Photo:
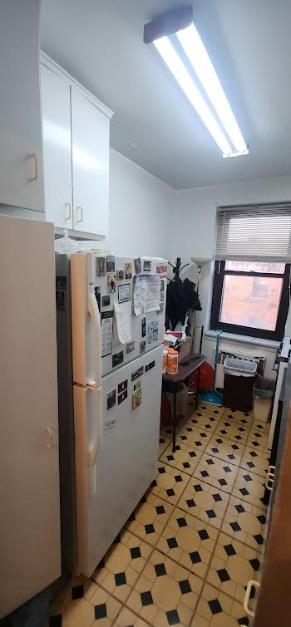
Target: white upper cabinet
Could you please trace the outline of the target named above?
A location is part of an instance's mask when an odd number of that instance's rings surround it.
[[[46,65],[42,65],[41,72],[41,85],[43,141],[45,196],[46,221],[51,221],[58,227],[73,229],[72,190],[71,155],[71,119],[70,86],[62,77]]]
[[[0,203],[44,212],[43,188],[42,141],[39,78],[39,24],[40,0],[2,0],[0,8],[0,83],[1,87],[0,106],[0,136],[1,140],[0,163]]]
[[[108,233],[109,191],[109,165],[110,121],[112,113],[47,56],[42,53],[41,77],[42,120],[43,126],[45,197],[46,220],[54,222],[56,227],[69,229],[71,236],[75,231],[78,236],[100,238],[106,237]]]
[[[103,112],[99,110],[87,95],[76,87],[72,86],[72,153],[74,221],[75,229],[85,232],[106,236],[108,231],[109,174],[109,119]]]

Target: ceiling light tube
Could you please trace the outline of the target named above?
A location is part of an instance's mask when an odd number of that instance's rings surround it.
[[[185,94],[205,125],[222,152],[224,156],[230,155],[233,151],[228,140],[197,87],[191,75],[188,71],[185,66],[168,37],[164,36],[152,42]]]
[[[224,156],[233,156],[245,154],[249,152],[246,144],[223,89],[206,49],[194,24],[192,24],[176,33],[178,39],[183,49],[212,104],[222,125],[234,147],[236,152],[230,150],[230,154],[224,154]]]

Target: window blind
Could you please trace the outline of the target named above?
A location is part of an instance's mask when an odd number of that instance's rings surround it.
[[[291,204],[280,205],[262,205],[244,206],[220,209],[217,214],[217,228],[216,259],[229,260],[272,261],[291,262]]]

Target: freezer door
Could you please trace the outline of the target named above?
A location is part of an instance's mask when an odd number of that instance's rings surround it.
[[[102,443],[101,398],[101,388],[83,387],[75,385],[74,392],[75,450],[76,484],[77,539],[77,571],[87,576],[91,575],[96,565],[96,558],[99,548],[99,540],[98,535],[94,528],[94,519],[92,515],[97,489],[96,461]]]
[[[79,462],[77,458],[77,472],[80,473],[79,482],[83,482],[83,494],[87,496],[78,500],[78,515],[83,538],[85,538],[82,549],[83,553],[79,561],[79,572],[89,577],[112,543],[154,478],[156,470],[159,442],[159,435],[162,359],[162,346],[154,350],[102,379],[102,424],[98,447],[94,448],[94,435],[91,444],[94,455],[88,457],[87,453],[86,420],[80,418]],[[78,391],[79,398],[85,412],[85,392]],[[79,395],[83,395],[82,403]],[[96,431],[99,427],[97,420]]]
[[[1,427],[0,450],[0,618],[9,613],[38,593],[61,575],[60,538],[59,483],[57,382],[55,291],[54,246],[53,225],[0,216],[0,223],[0,413]]]
[[[163,343],[164,335],[165,305],[167,279],[162,276],[160,283],[160,309],[141,316],[135,316],[133,308],[133,298],[135,267],[135,260],[131,258],[116,257],[105,267],[103,276],[98,276],[98,270],[100,266],[96,257],[96,267],[95,286],[98,291],[98,296],[100,304],[101,320],[101,360],[102,376],[116,370],[121,366],[139,357],[143,354],[150,351]],[[118,334],[116,320],[115,304],[129,311],[131,335],[126,343],[121,343]],[[144,267],[150,267],[152,273],[159,275],[157,269],[161,267],[167,267],[167,262],[162,260],[158,262],[147,258],[148,265]],[[145,260],[140,260],[141,269]],[[107,269],[113,271],[105,273]],[[112,284],[109,282],[113,278]]]
[[[73,379],[76,384],[85,386],[90,385],[98,387],[100,384],[101,370],[101,349],[100,316],[98,304],[98,292],[95,288],[94,280],[95,276],[95,258],[93,254],[79,253],[71,255],[71,291],[72,313],[72,340],[73,362]]]

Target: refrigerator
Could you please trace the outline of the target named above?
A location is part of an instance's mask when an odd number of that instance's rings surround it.
[[[0,216],[0,419],[1,423],[0,456],[0,618],[6,616],[55,581],[61,573],[58,429],[55,285],[54,230],[51,224]]]
[[[75,253],[68,257],[57,254],[57,302],[63,322],[63,333],[59,332],[60,340],[69,324],[71,335],[71,343],[67,339],[67,348],[72,365],[71,386],[74,432],[74,461],[75,473],[74,490],[76,526],[74,530],[75,546],[75,573],[90,577],[156,475],[158,454],[162,371],[167,264],[164,259],[144,258],[133,259],[110,256],[100,257],[93,253]],[[73,422],[69,414],[61,419],[67,424]],[[71,464],[66,475],[71,476]]]

